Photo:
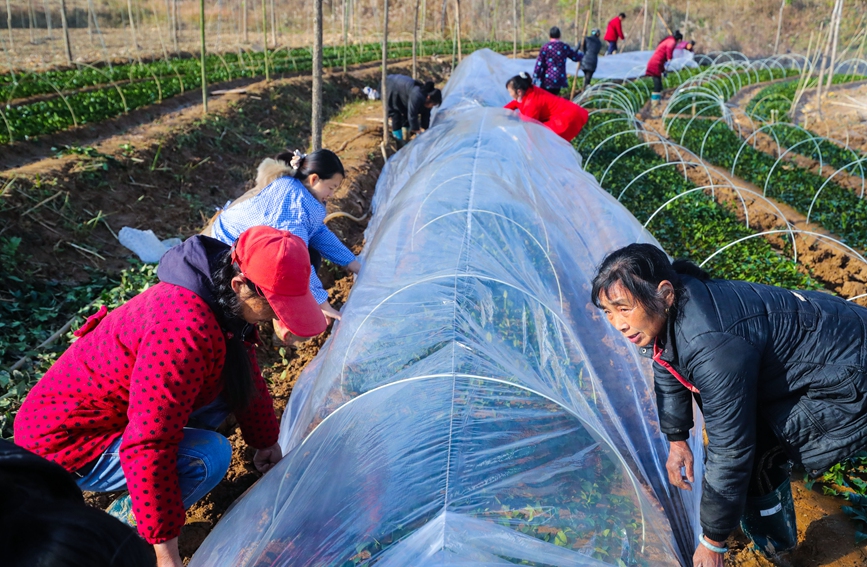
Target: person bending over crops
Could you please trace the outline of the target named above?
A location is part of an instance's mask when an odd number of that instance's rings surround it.
[[[327,324],[309,289],[310,265],[306,244],[293,234],[268,227],[255,227],[243,233],[232,247],[210,237],[198,235],[165,253],[156,272],[161,281],[110,313],[104,307],[74,334],[79,337],[31,390],[15,418],[15,443],[75,473],[80,489],[99,492],[128,490],[130,494],[115,501],[106,511],[137,527],[138,533],[155,548],[158,567],[181,567],[177,539],[185,520],[185,509],[206,495],[225,476],[233,450],[226,438],[214,431],[230,412],[235,414],[245,441],[257,449],[252,462],[261,473],[271,469],[282,457],[278,439],[279,428],[272,401],[255,359],[256,324],[276,318],[299,336],[316,336]]]
[[[665,73],[665,64],[672,59],[675,46],[684,38],[679,30],[675,30],[674,34],[665,38],[659,43],[649,61],[646,68],[646,76],[651,77],[653,82],[652,105],[658,105],[660,100],[663,87],[662,79]]]
[[[275,159],[267,158],[259,165],[255,187],[218,215],[211,228],[211,236],[225,243],[232,244],[242,232],[253,226],[264,225],[289,231],[303,240],[310,250],[310,260],[313,267],[310,274],[310,288],[323,313],[333,319],[340,319],[340,313],[328,303],[329,296],[317,274],[322,257],[357,274],[361,266],[354,254],[323,223],[326,214],[325,204],[343,182],[345,175],[343,166],[338,156],[329,150],[323,149],[306,155],[298,151],[281,153]],[[284,339],[287,330],[275,320],[275,330],[279,338]]]
[[[569,86],[566,72],[566,58],[577,62],[581,60],[582,54],[560,40],[561,32],[557,26],[550,28],[549,35],[550,41],[541,48],[534,69],[534,80],[545,90],[555,95],[559,95],[561,89]]]
[[[533,86],[531,77],[525,72],[508,79],[506,86],[511,96],[514,100],[506,105],[505,108],[519,111],[521,116],[539,121],[565,140],[570,141],[576,137],[588,120],[588,113],[585,109],[570,101]]]
[[[404,137],[403,129],[408,127],[410,134],[417,134],[429,128],[431,110],[442,103],[442,95],[440,90],[430,81],[422,83],[404,75],[392,74],[386,78],[388,115],[391,123],[392,134],[396,140],[403,141]]]
[[[604,312],[610,323],[638,348],[640,354],[652,359],[660,428],[671,444],[666,467],[671,484],[688,491],[694,479],[693,456],[687,441],[694,425],[692,403],[694,395],[703,413],[707,438],[706,463],[700,511],[702,534],[693,558],[694,567],[722,567],[726,540],[741,518],[748,497],[773,492],[775,482],[785,484],[789,477],[785,459],[803,465],[814,478],[834,464],[867,447],[867,309],[826,293],[790,290],[747,282],[710,279],[703,270],[685,260],[671,263],[664,252],[651,244],[631,244],[608,255],[601,264],[593,281],[591,301]]]
[[[584,39],[582,44],[583,56],[581,63],[581,67],[584,77],[582,90],[587,88],[590,84],[598,63],[598,55],[601,49],[601,42],[599,38],[600,29],[592,29],[590,35]]]

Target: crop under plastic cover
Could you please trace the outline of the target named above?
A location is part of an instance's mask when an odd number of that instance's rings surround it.
[[[647,364],[588,301],[590,279],[606,251],[648,237],[637,221],[583,170],[575,150],[545,127],[484,103],[499,105],[504,95],[495,74],[499,57],[489,52],[469,56],[452,76],[434,126],[390,160],[376,190],[374,222],[369,226],[363,265],[340,322],[316,358],[299,378],[282,424],[281,443],[287,456],[228,511],[194,557],[191,566],[342,566],[515,565],[575,566],[684,564],[695,543],[698,489],[690,494],[668,486],[664,469],[667,444],[659,431]]]

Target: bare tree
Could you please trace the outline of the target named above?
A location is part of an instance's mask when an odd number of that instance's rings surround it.
[[[275,4],[275,0],[270,0],[270,11],[272,34],[272,44],[276,50],[278,43],[277,26],[277,22]]]
[[[447,6],[448,0],[443,0],[442,4],[441,17],[441,34],[443,38],[445,38],[446,28]]]
[[[388,37],[389,0],[383,0],[382,29],[382,65],[381,88],[381,95],[383,114],[383,124],[382,143],[381,147],[384,158],[388,139],[388,96],[387,87]]]
[[[314,0],[314,37],[312,59],[312,104],[311,141],[312,151],[322,149],[323,114],[322,109],[323,104],[322,97],[323,67],[323,0]]]
[[[268,23],[266,0],[262,0],[261,4],[262,12],[262,21],[263,43],[263,54],[265,69],[265,75],[266,81],[270,81],[269,53],[268,44],[267,21]],[[320,4],[322,0],[317,0]]]
[[[342,63],[343,73],[347,73],[347,61],[348,41],[348,37],[349,15],[347,10],[348,6],[348,0],[343,0],[342,5],[342,34],[343,42]]]
[[[244,43],[249,43],[247,19],[248,15],[247,3],[246,0],[241,0],[241,11],[242,13],[241,18],[241,22],[243,39]]]
[[[178,37],[180,25],[179,19],[178,0],[172,0],[172,15],[171,19],[172,25],[172,34],[173,46],[175,53],[179,53],[179,39]]]
[[[581,42],[583,38],[579,35],[579,18],[580,0],[576,0],[575,5],[574,25],[576,37],[576,45],[580,46]]]
[[[461,26],[461,5],[460,0],[455,0],[456,12],[456,29],[457,43],[458,61],[460,62],[462,59],[462,50],[461,37],[462,33]]]
[[[10,50],[14,48],[14,43],[12,29],[12,13],[11,9],[10,0],[6,0],[7,29],[8,29],[9,38],[10,46]]]
[[[517,0],[513,0],[513,22],[514,26],[513,43],[513,58],[517,58],[518,31],[518,13]]]
[[[30,40],[31,45],[35,43],[34,35],[33,31],[35,27],[35,15],[32,0],[28,0],[28,28]]]
[[[842,15],[843,0],[838,0],[836,8],[837,8],[835,18],[837,19],[832,18],[832,22],[834,22],[833,32],[832,47],[827,86],[830,89],[835,71],[834,67],[836,63],[837,49],[839,38],[839,31]]]
[[[67,61],[69,64],[73,64],[73,60],[66,13],[66,5],[65,0],[60,0],[60,6],[61,18]]]

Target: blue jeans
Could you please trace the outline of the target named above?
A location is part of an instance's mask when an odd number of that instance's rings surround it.
[[[184,507],[188,509],[212,490],[224,477],[231,461],[232,453],[231,443],[222,435],[212,430],[184,427],[184,436],[179,445],[177,463],[180,488]],[[96,492],[108,492],[124,490],[127,486],[121,465],[119,451],[122,440],[122,436],[112,443],[99,458],[93,468],[76,482],[82,490]],[[229,407],[219,398],[215,402],[198,410],[191,415],[190,422],[197,426],[213,429],[219,426],[229,413]]]
[[[607,51],[606,55],[611,55],[613,52],[617,50],[617,40],[612,41],[608,42]]]

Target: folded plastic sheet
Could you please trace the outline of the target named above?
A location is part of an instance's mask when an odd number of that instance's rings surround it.
[[[513,565],[582,566],[686,564],[696,543],[698,490],[685,493],[669,486],[665,470],[667,443],[659,431],[648,365],[589,301],[590,279],[605,253],[630,242],[650,239],[638,222],[582,169],[575,149],[544,127],[499,107],[504,89],[492,76],[503,72],[488,52],[471,55],[455,70],[431,129],[390,159],[375,191],[375,214],[367,231],[362,271],[332,335],[297,382],[280,429],[285,458],[230,509],[193,558],[191,566]]]

